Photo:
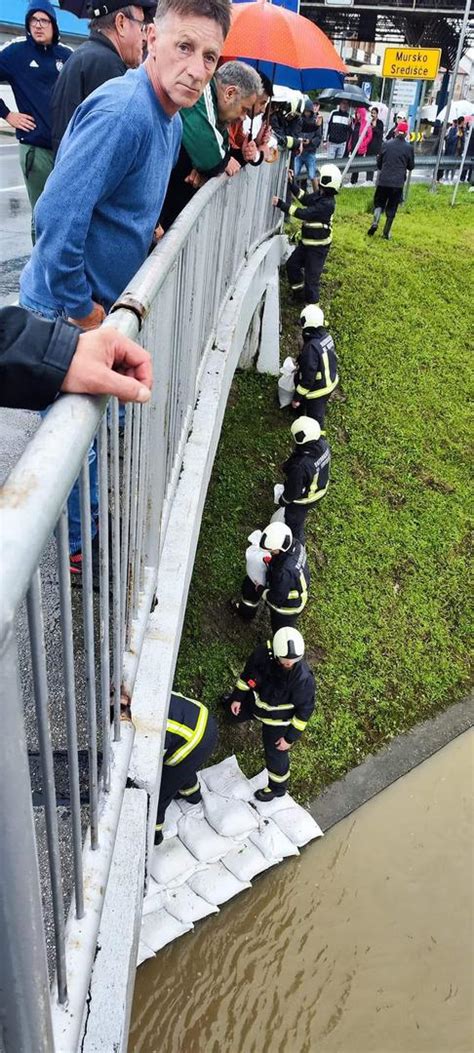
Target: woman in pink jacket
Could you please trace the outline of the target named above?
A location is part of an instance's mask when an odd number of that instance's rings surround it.
[[[373,135],[370,116],[367,109],[361,106],[357,108],[353,119],[351,132],[348,141],[347,153],[350,154],[356,145],[362,133],[364,133],[356,153],[356,156],[364,157],[366,154]],[[355,184],[358,182],[359,172],[355,170],[351,176],[351,184]]]

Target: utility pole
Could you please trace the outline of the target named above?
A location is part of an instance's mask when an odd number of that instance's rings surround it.
[[[459,37],[457,52],[448,93],[445,117],[441,128],[436,160],[430,190],[432,192],[436,192],[437,188],[437,180],[439,165],[444,146],[444,143],[451,105],[453,99],[454,91],[464,44],[471,7],[472,0],[466,0],[465,9]]]

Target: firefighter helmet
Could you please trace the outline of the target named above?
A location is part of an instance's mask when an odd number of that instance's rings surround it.
[[[274,635],[272,646],[273,653],[276,658],[300,660],[303,658],[305,651],[304,639],[298,630],[290,626],[286,626],[279,629]]]
[[[300,416],[291,424],[291,432],[296,443],[301,444],[312,441],[318,441],[321,435],[321,428],[319,423],[315,420],[307,416]]]
[[[320,171],[320,176],[319,180],[320,186],[324,189],[331,189],[337,193],[341,187],[342,177],[339,168],[333,164],[322,164]]]
[[[284,522],[271,522],[264,530],[260,542],[261,547],[269,551],[288,551],[292,545],[293,537],[291,529]]]
[[[312,328],[316,329],[324,325],[324,315],[322,309],[316,304],[307,304],[300,313],[300,324],[303,330]]]

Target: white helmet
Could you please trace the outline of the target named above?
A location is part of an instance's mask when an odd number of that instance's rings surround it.
[[[321,428],[319,423],[315,420],[307,416],[300,416],[291,424],[291,432],[297,444],[303,444],[310,441],[318,441],[321,435]]]
[[[263,530],[260,542],[260,547],[270,551],[288,551],[292,545],[293,537],[291,529],[282,522],[272,522]]]
[[[316,304],[307,304],[300,313],[300,324],[303,329],[315,328],[315,329],[324,325],[324,315],[322,309]]]
[[[304,639],[298,630],[290,626],[286,626],[279,629],[275,634],[273,638],[272,648],[274,656],[278,658],[300,660],[303,658],[305,651]]]
[[[322,164],[320,171],[320,176],[319,180],[320,186],[326,189],[332,189],[337,193],[341,187],[342,177],[339,168],[333,164]]]

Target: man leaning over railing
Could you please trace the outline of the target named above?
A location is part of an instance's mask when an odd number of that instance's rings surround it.
[[[160,0],[153,24],[148,29],[148,57],[143,65],[101,86],[78,107],[62,141],[54,169],[35,212],[38,240],[20,281],[20,304],[50,320],[65,316],[86,330],[97,326],[144,261],[152,239],[155,224],[162,207],[170,173],[178,157],[183,129],[178,110],[194,105],[214,73],[230,20],[230,0]],[[80,514],[76,483],[68,502],[71,573],[79,577],[82,571]],[[96,460],[93,450],[90,456],[92,494],[96,489]],[[91,537],[96,537],[98,525],[92,507]]]
[[[229,143],[228,126],[231,122],[250,113],[263,89],[259,74],[251,67],[241,61],[230,61],[221,66],[197,103],[182,114],[183,126],[183,138],[178,161],[172,173],[160,220],[161,228],[166,231],[194,194],[208,178],[225,172],[229,177],[237,174],[242,166],[231,155]]]

